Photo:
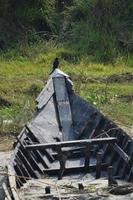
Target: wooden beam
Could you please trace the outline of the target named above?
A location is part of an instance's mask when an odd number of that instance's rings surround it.
[[[25,145],[24,148],[27,150],[33,150],[37,149],[35,150],[44,149],[54,148],[61,147],[66,147],[81,146],[95,145],[95,144],[99,145],[97,144],[105,144],[109,143],[110,144],[115,143],[117,142],[117,138],[113,137],[109,137],[111,138],[106,138],[90,139],[82,140],[70,141],[60,142],[44,144],[29,145]]]
[[[85,168],[84,164],[83,166],[72,167],[68,168],[66,167],[64,172],[64,176],[65,175],[69,173],[73,173],[72,174],[80,172],[83,172],[84,173]],[[60,169],[58,168],[55,169],[46,169],[45,168],[44,173],[48,174],[53,175],[57,174],[57,176]],[[94,164],[90,164],[88,168],[89,172],[95,172],[96,170],[96,165]],[[101,170],[107,170],[108,164],[109,163],[102,163],[101,166]]]
[[[8,165],[8,169],[9,179],[9,184],[11,189],[12,195],[15,200],[20,200],[19,196],[18,195],[16,184],[16,179],[15,172],[12,166],[10,165]]]
[[[84,151],[85,161],[84,163],[85,167],[85,171],[88,172],[89,172],[89,168],[90,162],[91,151],[90,147],[86,147]]]
[[[115,145],[111,145],[114,150],[122,157],[127,164],[129,164],[130,158],[123,150],[124,149],[120,148],[117,144],[113,144]]]
[[[8,200],[12,200],[12,199],[9,192],[6,184],[4,182],[2,185],[6,196]],[[6,200],[6,198],[4,199]]]
[[[128,165],[130,162],[130,157],[122,150],[125,149],[125,145],[123,149],[117,144],[112,145],[111,143],[110,145],[120,156],[120,158],[121,156]],[[105,134],[109,139],[109,136],[106,132]],[[125,144],[128,145],[128,144],[129,143]],[[117,137],[117,139],[118,139],[118,138]]]
[[[114,167],[110,166],[108,168],[108,186],[112,186],[113,184],[113,168]]]
[[[98,152],[96,158],[97,159],[96,166],[96,179],[100,178],[101,174],[101,168],[102,158],[103,154],[100,152]]]

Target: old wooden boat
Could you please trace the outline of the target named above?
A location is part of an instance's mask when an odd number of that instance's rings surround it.
[[[98,179],[102,177],[109,177],[109,181],[112,185],[117,180],[125,180],[128,182],[133,182],[133,140],[120,128],[114,123],[108,119],[89,103],[74,93],[72,82],[68,75],[57,69],[51,74],[46,85],[37,98],[37,109],[36,114],[30,123],[26,124],[19,136],[17,138],[13,155],[12,154],[8,168],[8,184],[4,186],[6,195],[6,199],[12,200],[25,199],[69,199],[72,193],[68,186],[65,193],[63,189],[59,193],[57,186],[57,182],[59,182],[61,187],[64,180],[70,184],[71,180],[76,185],[79,191],[82,191],[83,187],[80,181],[89,181],[93,179]],[[77,195],[77,189],[74,194]]]

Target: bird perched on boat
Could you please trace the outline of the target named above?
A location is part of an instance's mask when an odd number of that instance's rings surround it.
[[[53,72],[57,67],[58,69],[59,63],[59,59],[57,58],[56,57],[53,63]]]
[[[54,70],[58,68],[59,66],[59,59],[56,57],[53,63],[52,70],[50,73],[50,76],[54,71]]]

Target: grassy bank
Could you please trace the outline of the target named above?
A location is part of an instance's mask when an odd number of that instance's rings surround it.
[[[16,135],[20,131],[25,123],[32,118],[35,107],[35,99],[45,84],[50,72],[53,59],[57,56],[60,58],[60,68],[71,76],[74,83],[75,91],[84,98],[93,104],[107,116],[118,123],[122,127],[123,127],[130,132],[133,121],[133,76],[132,57],[125,61],[123,58],[119,58],[114,65],[110,64],[95,63],[92,58],[86,57],[77,58],[76,52],[70,52],[62,47],[58,47],[51,42],[51,43],[40,44],[36,46],[27,48],[27,47],[18,49],[20,50],[11,50],[1,54],[0,59],[0,128],[1,136],[6,133],[6,138],[11,133]]]

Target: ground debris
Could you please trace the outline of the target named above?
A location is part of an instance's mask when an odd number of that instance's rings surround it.
[[[113,188],[109,190],[110,193],[116,195],[124,195],[129,194],[133,192],[133,184],[124,184],[126,185],[113,186]]]
[[[2,97],[0,95],[0,106],[1,106],[5,107],[3,106],[7,107],[10,107],[11,106],[11,102],[10,102]]]

